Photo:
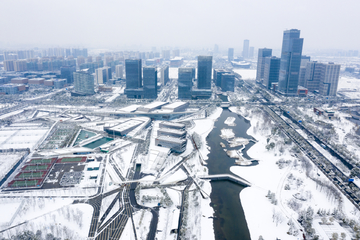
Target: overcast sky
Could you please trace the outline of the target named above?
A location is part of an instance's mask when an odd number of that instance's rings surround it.
[[[93,48],[117,48],[137,46],[148,47],[155,46],[212,48],[216,42],[222,49],[230,47],[241,48],[244,39],[250,39],[250,45],[256,47],[281,48],[283,31],[287,29],[296,28],[301,30],[301,35],[304,39],[304,50],[317,49],[360,49],[360,0],[208,0],[56,0],[0,0],[0,48],[10,45],[25,44],[41,47],[45,45],[58,46],[73,46]]]

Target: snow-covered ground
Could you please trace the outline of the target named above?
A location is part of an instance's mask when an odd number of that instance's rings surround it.
[[[329,239],[328,235],[323,232],[318,226],[317,222],[322,222],[316,214],[319,209],[324,209],[331,212],[336,208],[343,212],[349,218],[358,218],[360,214],[346,197],[342,195],[342,204],[335,198],[336,194],[319,187],[319,185],[305,174],[304,163],[294,156],[291,150],[293,144],[289,145],[282,145],[280,136],[271,136],[271,126],[266,125],[261,115],[250,110],[238,109],[233,107],[231,110],[247,116],[252,125],[246,133],[254,137],[257,141],[247,152],[250,157],[259,161],[258,165],[249,167],[235,166],[231,167],[231,171],[235,174],[251,182],[252,186],[241,191],[240,196],[246,219],[250,233],[252,239],[258,239],[261,234],[264,239],[298,239],[300,235],[293,236],[286,233],[291,229],[288,224],[291,219],[294,226],[293,229],[302,229],[297,220],[299,210],[305,210],[310,206],[314,209],[315,219],[313,225],[317,234],[323,239]],[[318,181],[328,182],[332,185],[322,173],[308,160],[312,169],[310,172],[312,178]],[[268,138],[276,143],[274,149],[268,150],[264,147],[268,144]],[[336,222],[332,230],[338,232],[340,237],[341,232],[346,232],[345,228],[337,227]],[[275,205],[270,198],[266,197],[270,190],[277,202]],[[348,234],[346,239],[350,239]]]
[[[2,179],[5,175],[20,159],[23,155],[24,154],[16,153],[7,153],[9,154],[3,153],[5,154],[0,154],[0,179]]]
[[[7,130],[7,128],[3,128],[0,132],[0,148],[3,149],[12,148],[16,149],[23,148],[28,148],[32,149],[38,142],[47,133],[48,129],[40,128],[28,130],[24,129],[12,130]]]
[[[234,67],[233,71],[236,73],[240,74],[243,80],[255,80],[256,78],[256,71],[258,70],[254,69],[241,69],[237,68],[235,69]]]
[[[349,98],[355,99],[359,99],[360,97],[360,79],[348,77],[346,76],[340,76],[338,84],[338,93],[342,94]]]

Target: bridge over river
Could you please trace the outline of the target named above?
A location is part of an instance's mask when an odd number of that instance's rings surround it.
[[[209,179],[213,181],[217,181],[226,180],[231,181],[246,187],[251,186],[251,183],[246,180],[236,176],[228,174],[217,174],[213,175],[205,175],[199,176],[199,178],[204,179]]]

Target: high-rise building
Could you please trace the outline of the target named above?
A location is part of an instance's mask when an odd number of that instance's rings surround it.
[[[283,38],[281,57],[281,61],[279,79],[278,89],[280,93],[285,94],[283,95],[293,96],[297,95],[297,91],[299,78],[299,74],[300,68],[302,51],[303,43],[303,38],[300,38],[300,30],[294,29],[284,31]]]
[[[197,88],[200,89],[211,89],[211,84],[212,64],[212,56],[198,56],[198,63],[197,82]]]
[[[87,59],[87,61],[85,62],[89,63],[93,62],[92,56],[88,56]]]
[[[249,49],[249,57],[250,59],[254,58],[254,47],[251,46]]]
[[[256,77],[256,81],[261,82],[263,82],[264,76],[265,62],[265,58],[271,56],[272,54],[272,49],[262,48],[261,47],[258,51],[257,71]]]
[[[72,84],[74,82],[73,73],[76,72],[76,67],[74,66],[65,66],[60,68],[61,74],[61,78],[66,79],[67,79],[67,84]]]
[[[141,72],[142,68],[142,64],[141,59],[126,59],[125,62],[126,82],[126,89],[134,89],[141,88],[142,86],[142,74]]]
[[[319,93],[324,96],[336,96],[337,92],[339,78],[341,65],[332,63],[327,63],[329,64],[326,64],[324,77],[320,83],[319,89]]]
[[[229,48],[228,51],[228,60],[229,62],[234,60],[234,48]]]
[[[311,92],[318,91],[321,79],[324,77],[325,65],[326,64],[315,62],[317,61],[312,61],[314,62],[308,62],[306,68],[305,78],[305,82],[304,87],[306,87],[310,93]]]
[[[152,99],[156,99],[157,97],[157,71],[155,67],[144,67],[143,70],[143,90],[144,98]]]
[[[74,91],[79,94],[90,95],[94,94],[94,79],[93,75],[89,74],[86,70],[82,70],[73,73],[74,79]]]
[[[191,94],[192,88],[192,68],[179,68],[178,71],[178,99],[191,99],[192,93]]]
[[[306,82],[305,78],[307,63],[310,62],[310,56],[306,56],[304,55],[301,57],[301,61],[299,75],[299,79],[298,86],[306,87],[305,86],[305,80]]]
[[[124,68],[123,65],[117,65],[116,64],[115,69],[116,78],[120,78],[122,79],[124,75],[123,72],[124,72],[123,69]]]
[[[97,68],[95,71],[95,75],[96,79],[95,80],[97,84],[102,84],[107,83],[108,79],[107,78],[107,70],[104,68]]]
[[[248,58],[249,56],[249,40],[245,39],[243,43],[243,50],[242,55],[244,58]]]
[[[14,71],[20,72],[28,70],[27,69],[27,64],[26,60],[16,60],[18,61],[14,61]]]
[[[279,82],[278,81],[279,77],[280,65],[281,59],[274,56],[273,57],[269,56],[264,58],[264,75],[262,83],[266,88],[271,89],[273,83]]]
[[[219,87],[222,87],[222,75],[225,73],[232,73],[223,69],[215,69],[214,72],[214,78],[213,76],[215,84],[215,85]]]
[[[4,70],[7,71],[14,71],[14,61],[12,60],[4,60],[3,62]]]
[[[329,96],[336,96],[337,90],[340,71],[340,65],[331,63],[327,64],[323,63],[319,63],[315,61],[311,62],[307,63],[305,78],[305,87],[311,92],[318,91],[320,95]]]
[[[161,73],[161,82],[163,86],[165,86],[169,80],[169,66],[167,65],[163,67],[162,66]]]
[[[234,92],[235,76],[234,74],[228,73],[223,73],[221,76],[221,85],[222,91],[227,92],[227,91]]]

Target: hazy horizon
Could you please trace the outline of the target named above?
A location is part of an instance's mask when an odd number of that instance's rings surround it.
[[[250,40],[250,46],[257,48],[266,48],[281,49],[283,30],[295,28],[301,30],[301,36],[304,40],[303,50],[308,51],[316,49],[332,49],[359,50],[358,44],[360,23],[358,12],[360,1],[351,0],[340,2],[333,0],[322,0],[314,1],[306,0],[297,2],[280,0],[239,1],[191,0],[173,1],[158,0],[152,1],[122,1],[109,0],[105,1],[85,0],[72,1],[66,0],[47,1],[43,0],[18,0],[8,1],[0,0],[2,4],[0,12],[1,27],[0,48],[23,47],[66,47],[64,46],[95,48],[143,48],[160,47],[178,48],[213,48],[215,43],[223,50],[229,47],[235,48],[235,52],[241,51],[244,38]]]

